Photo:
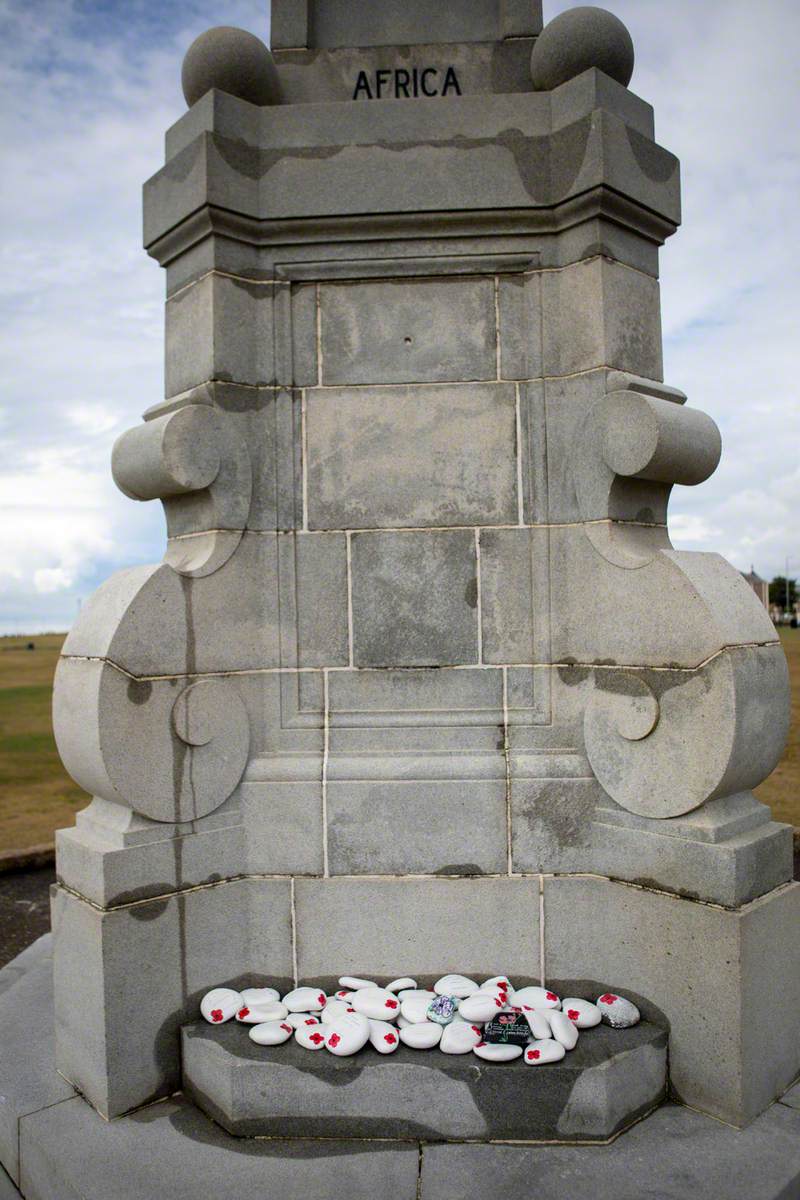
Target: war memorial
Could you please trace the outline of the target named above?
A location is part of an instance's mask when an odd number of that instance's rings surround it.
[[[85,605],[65,644],[54,691],[54,726],[64,764],[92,801],[58,840],[51,934],[1,972],[0,1163],[26,1200],[393,1197],[399,1200],[592,1197],[800,1197],[800,883],[792,882],[792,836],[751,793],[779,761],[789,725],[788,672],[775,629],[745,580],[719,555],[673,550],[666,522],[671,487],[703,484],[722,451],[716,423],[662,375],[658,252],[680,223],[679,161],[655,140],[653,109],[631,89],[634,43],[619,19],[596,8],[575,8],[544,26],[537,0],[374,0],[272,0],[271,49],[240,29],[211,29],[188,48],[182,75],[188,110],[166,133],[165,165],[144,186],[144,247],[166,272],[165,398],[143,397],[144,419],[115,443],[112,475],[131,502],[161,500],[168,528],[163,562],[117,573]],[[519,1037],[492,1036],[490,999]]]

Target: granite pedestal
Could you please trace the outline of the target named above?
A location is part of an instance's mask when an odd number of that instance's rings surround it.
[[[672,486],[698,486],[714,472],[722,449],[716,423],[663,376],[657,253],[680,222],[679,162],[655,141],[652,108],[627,87],[633,54],[617,22],[589,10],[541,37],[538,5],[481,0],[450,6],[274,0],[274,54],[248,40],[247,72],[234,70],[241,35],[218,30],[186,59],[191,109],[167,132],[165,164],[145,186],[145,247],[166,270],[166,393],[114,447],[113,477],[132,501],[162,500],[168,525],[164,561],[118,573],[87,602],[65,644],[54,691],[55,732],[66,767],[94,800],[59,842],[54,906],[57,1067],[107,1117],[171,1094],[180,1084],[179,1034],[206,989],[223,982],[309,982],[352,971],[382,978],[463,970],[612,986],[669,1024],[671,1085],[685,1102],[741,1127],[759,1117],[800,1071],[800,887],[792,883],[791,829],[773,822],[751,792],[779,760],[788,726],[788,675],[775,628],[744,579],[718,555],[673,550],[666,517]],[[253,89],[252,66],[261,60],[269,87]]]

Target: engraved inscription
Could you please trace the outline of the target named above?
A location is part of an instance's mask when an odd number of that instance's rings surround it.
[[[401,69],[380,69],[373,72],[360,71],[356,81],[353,96],[353,100],[364,99],[371,100],[446,96],[463,94],[453,65],[443,70],[436,67]]]

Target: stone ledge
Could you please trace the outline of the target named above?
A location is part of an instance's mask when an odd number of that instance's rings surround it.
[[[463,1139],[574,1142],[605,1141],[640,1118],[663,1099],[666,1086],[666,1031],[646,1021],[625,1031],[602,1026],[587,1032],[561,1062],[533,1069],[520,1060],[494,1065],[470,1055],[448,1056],[437,1049],[422,1052],[403,1047],[385,1058],[368,1049],[351,1058],[338,1058],[325,1052],[311,1053],[292,1041],[280,1047],[255,1047],[241,1025],[213,1027],[201,1022],[182,1029],[184,1091],[227,1132],[240,1137],[315,1138],[384,1138],[401,1141]]]

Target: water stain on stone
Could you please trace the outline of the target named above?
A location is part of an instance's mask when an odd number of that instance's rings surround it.
[[[457,875],[478,876],[483,875],[484,871],[481,867],[474,863],[462,863],[458,864],[448,864],[437,869],[432,873],[439,876],[453,876]]]
[[[130,702],[136,705],[141,705],[147,703],[152,694],[153,686],[151,682],[143,680],[130,680],[127,687],[127,697]]]
[[[473,609],[477,607],[478,591],[477,578],[473,577],[468,583],[465,592],[465,601],[468,606]]]

